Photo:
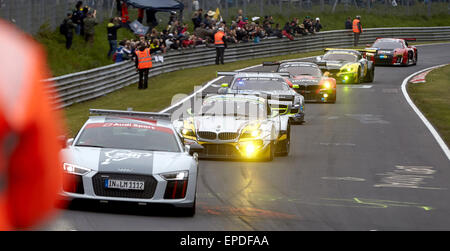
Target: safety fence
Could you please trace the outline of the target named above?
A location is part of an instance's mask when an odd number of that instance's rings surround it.
[[[137,82],[138,78],[133,62],[127,61],[90,70],[48,79],[43,81],[54,85],[52,97],[60,102],[61,108],[102,96]],[[242,60],[283,55],[321,50],[328,47],[351,47],[353,43],[352,31],[346,30],[320,32],[319,34],[298,37],[294,40],[273,38],[264,40],[256,44],[252,42],[234,45],[230,45],[226,51],[225,58],[226,63]],[[164,54],[164,63],[155,63],[150,71],[150,76],[155,76],[160,74],[178,70],[214,64],[216,53],[214,48],[198,48],[171,52]],[[360,38],[359,44],[364,45],[372,42],[378,37],[416,38],[418,42],[443,41],[450,41],[450,27],[404,27],[402,28],[380,28],[366,29]]]

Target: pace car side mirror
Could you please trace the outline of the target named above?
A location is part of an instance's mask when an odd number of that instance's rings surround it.
[[[69,138],[71,139],[67,139],[66,144],[65,148],[66,146],[66,148],[73,145],[74,141],[74,138]]]
[[[315,58],[316,62],[318,62],[322,61],[322,56],[318,56]]]
[[[204,151],[204,147],[199,144],[195,144],[197,143],[187,146],[189,155],[193,156],[196,152],[198,154],[203,152]]]

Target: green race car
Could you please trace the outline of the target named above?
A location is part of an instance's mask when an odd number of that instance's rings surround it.
[[[325,49],[325,54],[316,58],[316,63],[324,73],[325,76],[336,79],[336,83],[347,84],[359,84],[363,82],[374,82],[375,67],[374,63],[366,58],[366,54],[368,56],[371,54],[376,53],[376,51],[370,50],[337,49]]]

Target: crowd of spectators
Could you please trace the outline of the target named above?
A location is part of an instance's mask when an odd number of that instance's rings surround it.
[[[214,47],[214,35],[220,27],[225,31],[227,44],[232,44],[247,43],[251,42],[258,43],[262,40],[270,37],[281,38],[286,37],[292,40],[299,36],[304,36],[317,33],[323,28],[319,18],[312,18],[307,15],[302,22],[297,17],[283,26],[275,22],[272,16],[265,16],[264,18],[256,17],[249,18],[244,15],[242,10],[239,10],[235,19],[228,23],[213,11],[208,11],[205,13],[202,9],[198,9],[193,13],[192,20],[192,29],[190,29],[190,23],[182,23],[178,18],[178,14],[172,11],[166,29],[159,31],[150,25],[149,32],[145,35],[138,36],[134,39],[120,41],[118,46],[112,46],[108,56],[113,55],[114,62],[120,62],[134,57],[134,51],[143,44],[151,50],[152,55],[161,55],[156,57],[157,60],[163,61],[162,55],[171,50],[180,50],[194,48],[198,46]],[[125,27],[119,23],[124,20],[123,18],[112,19],[108,26],[108,34],[113,27]],[[139,21],[143,20],[140,13]]]

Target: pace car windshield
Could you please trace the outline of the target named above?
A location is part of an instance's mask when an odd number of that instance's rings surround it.
[[[135,123],[100,123],[96,124],[88,124],[82,132],[75,145],[78,147],[86,147],[107,148],[133,150],[152,151],[175,152],[180,152],[179,146],[174,134],[170,128],[167,128]]]
[[[336,61],[353,62],[357,62],[357,56],[353,54],[347,53],[327,53],[323,58],[323,60],[328,61]]]
[[[237,78],[234,83],[231,89],[234,90],[239,90],[262,91],[285,91],[290,90],[290,88],[286,82],[281,78],[261,78],[263,77],[256,78],[246,77],[244,78]]]
[[[265,118],[267,115],[267,110],[265,105],[256,101],[244,100],[218,99],[220,100],[214,100],[206,101],[201,108],[199,115],[204,116],[229,116],[251,118]]]
[[[322,74],[320,69],[318,68],[309,66],[301,65],[288,64],[286,65],[281,65],[280,68],[279,72],[287,72],[292,75],[296,76],[303,75],[308,76],[321,77]]]
[[[401,42],[395,41],[386,41],[380,40],[382,41],[376,41],[373,45],[372,47],[387,50],[393,50],[399,48],[403,48],[403,46]]]

